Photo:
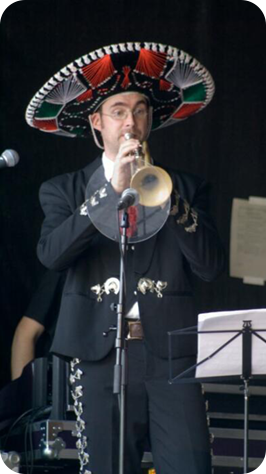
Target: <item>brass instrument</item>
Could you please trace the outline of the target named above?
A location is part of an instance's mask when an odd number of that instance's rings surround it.
[[[135,214],[136,221],[134,233],[128,237],[128,242],[132,244],[144,241],[150,238],[158,232],[163,226],[168,218],[171,206],[171,201],[170,197],[172,189],[172,181],[169,175],[162,168],[152,165],[147,143],[143,142],[142,147],[134,152],[135,158],[131,164],[130,175],[130,187],[134,189],[138,193],[139,203],[134,206],[138,208]],[[87,210],[88,216],[92,223],[103,235],[115,241],[120,241],[120,228],[118,225],[118,218],[117,203],[120,197],[114,192],[112,192],[106,180],[105,174],[102,165],[94,171],[90,178],[86,188],[86,193],[85,210],[81,205],[80,212],[81,215],[85,215]],[[125,139],[133,138],[134,134],[125,134]]]
[[[135,159],[131,166],[131,176],[130,187],[135,189],[139,195],[139,203],[144,206],[150,207],[161,206],[165,204],[171,195],[172,189],[172,181],[168,173],[160,167],[152,165],[151,158],[147,142],[143,141],[142,148],[135,151]],[[134,134],[126,133],[125,136],[126,140],[133,138]]]

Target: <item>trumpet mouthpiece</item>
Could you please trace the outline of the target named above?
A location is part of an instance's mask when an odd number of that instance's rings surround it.
[[[135,136],[137,135],[131,132],[127,132],[124,134],[124,138],[127,140],[131,139],[132,138],[138,138]]]

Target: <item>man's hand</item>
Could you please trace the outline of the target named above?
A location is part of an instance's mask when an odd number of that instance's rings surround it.
[[[132,165],[135,160],[135,152],[141,145],[139,140],[133,138],[123,142],[120,147],[117,155],[115,161],[113,176],[111,180],[111,183],[115,191],[120,194],[126,189],[130,187],[130,183],[132,175]]]

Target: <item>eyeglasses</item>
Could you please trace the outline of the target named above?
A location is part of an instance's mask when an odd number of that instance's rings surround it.
[[[142,108],[137,108],[133,111],[123,108],[118,108],[114,110],[109,114],[103,113],[100,114],[108,116],[117,121],[122,121],[128,118],[129,114],[131,113],[135,119],[140,120],[144,119],[148,114],[148,112],[146,108],[140,107]]]

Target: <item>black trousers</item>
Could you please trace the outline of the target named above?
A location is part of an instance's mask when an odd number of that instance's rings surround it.
[[[128,341],[128,374],[126,416],[125,474],[140,474],[143,452],[151,448],[156,474],[211,474],[209,436],[206,419],[205,405],[199,384],[168,384],[168,361],[157,358],[146,349],[144,341]],[[115,364],[115,350],[103,360],[98,362],[77,361],[72,374],[78,373],[73,382],[79,425],[82,429],[79,434],[81,450],[81,474],[119,474],[119,407],[117,395],[113,395],[113,368]],[[194,359],[179,359],[174,362],[175,373],[180,373],[194,363]]]

